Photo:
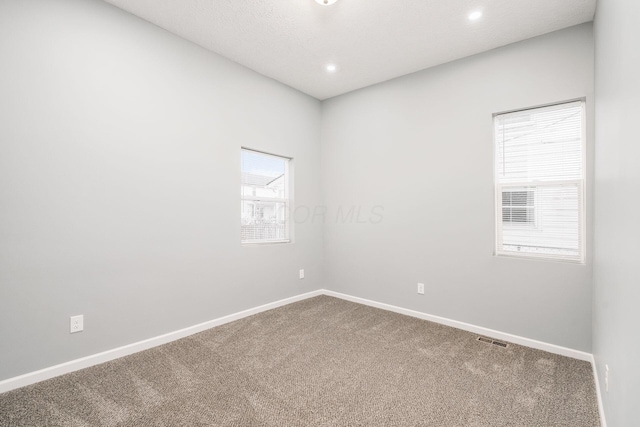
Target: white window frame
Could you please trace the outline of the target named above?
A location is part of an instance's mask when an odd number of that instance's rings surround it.
[[[515,110],[506,111],[493,114],[493,134],[494,164],[493,171],[495,192],[494,197],[495,240],[494,255],[502,257],[510,257],[575,263],[584,264],[586,255],[586,203],[587,161],[586,157],[587,149],[586,102],[584,98],[576,99]],[[546,181],[528,181],[503,184],[497,182],[495,159],[497,147],[496,143],[495,126],[496,119],[502,115],[522,111],[532,110],[570,103],[580,102],[582,107],[581,116],[581,157],[582,179],[576,180]],[[503,240],[502,232],[504,225],[502,218],[502,192],[511,188],[554,186],[560,185],[578,186],[579,226],[579,253],[578,257],[547,254],[541,254],[502,250]],[[537,228],[538,215],[536,211],[535,222]],[[536,199],[534,206],[539,206]]]
[[[244,241],[241,233],[240,240],[241,246],[257,246],[273,244],[292,243],[292,236],[293,232],[290,211],[290,207],[292,204],[293,185],[292,172],[292,164],[293,158],[281,155],[278,155],[246,147],[241,147],[240,153],[242,159],[242,152],[246,151],[255,153],[266,156],[274,157],[285,162],[284,183],[285,181],[285,197],[281,198],[250,196],[244,196],[242,189],[242,178],[240,184],[241,187],[240,196],[241,216],[242,214],[242,205],[244,201],[265,202],[270,202],[283,203],[285,211],[285,239],[268,239]],[[242,163],[240,167],[242,172]]]

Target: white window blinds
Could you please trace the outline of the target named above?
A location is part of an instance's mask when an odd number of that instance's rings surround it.
[[[572,102],[552,106],[496,115],[494,120],[495,130],[495,158],[497,254],[539,257],[578,261],[584,261],[584,102]]]
[[[290,159],[246,149],[241,149],[241,243],[266,243],[285,242],[289,241],[289,185],[289,167]]]

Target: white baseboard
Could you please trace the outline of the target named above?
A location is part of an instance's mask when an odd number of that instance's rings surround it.
[[[390,311],[430,321],[501,340],[541,350],[560,355],[586,361],[592,361],[592,355],[589,353],[556,345],[539,341],[470,324],[446,318],[387,304],[349,295],[323,289],[322,294],[335,297],[357,303]]]
[[[601,427],[607,427],[605,416],[601,391],[595,358],[592,354],[591,362],[593,370],[593,373],[595,381],[596,394],[597,396],[598,408],[600,416],[601,423]]]
[[[103,352],[84,357],[43,369],[0,381],[0,394],[5,392],[32,384],[112,360],[183,338],[205,330],[285,305],[323,294],[323,290],[317,290],[277,301],[225,316],[209,321],[172,332],[134,343]]]

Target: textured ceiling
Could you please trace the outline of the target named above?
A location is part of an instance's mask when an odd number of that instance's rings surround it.
[[[311,0],[105,0],[127,11],[234,61],[319,99],[324,99],[396,77],[511,43],[592,20],[594,15],[596,0],[341,0],[330,6],[322,6]],[[483,11],[483,17],[473,22],[466,17],[475,10]],[[329,63],[336,63],[337,71],[329,74],[324,67]]]

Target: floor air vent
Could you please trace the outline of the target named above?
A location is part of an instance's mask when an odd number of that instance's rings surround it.
[[[507,348],[508,344],[507,343],[495,340],[494,340],[490,338],[480,336],[476,339],[479,341],[495,345],[505,348]]]

